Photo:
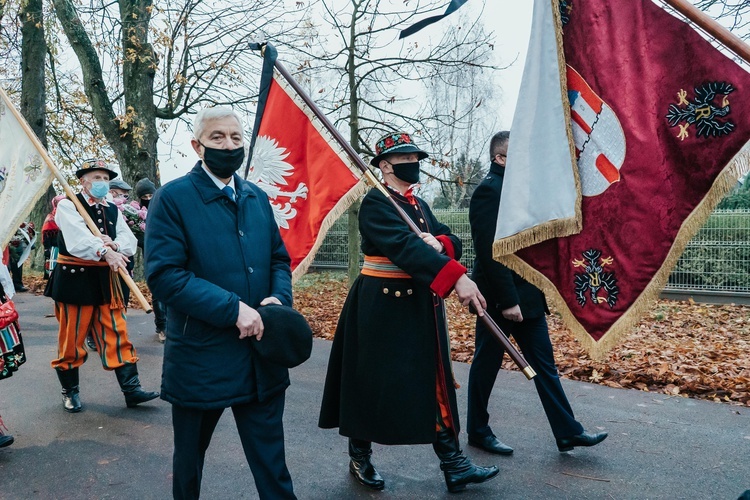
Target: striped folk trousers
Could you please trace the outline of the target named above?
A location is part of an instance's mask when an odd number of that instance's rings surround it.
[[[128,339],[125,309],[111,309],[109,305],[75,305],[55,302],[55,314],[59,323],[58,346],[58,358],[51,362],[52,369],[67,370],[78,368],[86,361],[88,354],[84,347],[85,338],[91,329],[103,367],[107,370],[113,370],[127,364],[137,363],[138,359],[134,347]]]

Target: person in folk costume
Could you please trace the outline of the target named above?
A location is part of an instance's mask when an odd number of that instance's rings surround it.
[[[350,471],[361,484],[376,490],[384,489],[384,481],[371,462],[371,441],[386,444],[433,444],[450,493],[460,491],[469,483],[480,483],[497,476],[498,467],[476,467],[461,451],[458,440],[459,424],[448,334],[443,300],[454,290],[462,303],[483,311],[485,303],[475,284],[466,275],[466,269],[458,262],[462,249],[461,242],[445,224],[439,223],[425,202],[412,193],[419,180],[419,161],[428,157],[406,133],[393,133],[381,138],[377,143],[371,164],[380,169],[387,186],[396,201],[423,232],[418,235],[409,228],[382,192],[373,188],[363,199],[359,214],[359,227],[365,261],[361,273],[352,285],[339,320],[330,356],[319,421],[321,428],[339,428],[339,434],[349,437]]]
[[[21,364],[25,363],[26,357],[18,319],[0,329],[0,380],[10,377],[18,370]],[[15,291],[11,275],[8,269],[9,255],[7,247],[0,261],[0,305],[12,300]],[[14,437],[7,433],[8,430],[0,416],[0,448],[10,446],[14,441]]]
[[[22,222],[9,243],[10,259],[8,266],[12,276],[14,288],[16,292],[26,292],[30,289],[23,284],[23,263],[21,259],[28,246],[34,244],[35,232],[34,222]]]
[[[118,176],[118,178],[110,179],[109,184],[109,194],[112,200],[121,212],[122,210],[121,205],[126,203],[129,193],[129,191],[133,188]],[[86,346],[93,352],[97,351],[97,346],[94,338],[93,329],[90,329],[85,342]],[[123,287],[123,300],[126,305],[129,303],[129,290],[127,287]],[[132,278],[134,265],[135,261],[131,259],[126,268]]]
[[[580,446],[593,446],[604,440],[608,433],[586,433],[581,423],[577,421],[560,381],[545,315],[549,313],[544,295],[539,289],[502,264],[493,259],[492,251],[506,166],[510,131],[501,131],[494,135],[490,142],[491,165],[488,174],[474,192],[470,202],[469,218],[476,256],[472,277],[489,303],[486,311],[497,323],[502,331],[514,338],[528,362],[537,374],[533,380],[560,452],[564,452]],[[476,322],[475,351],[469,374],[467,422],[468,441],[470,445],[495,454],[510,455],[514,450],[500,441],[494,434],[489,424],[488,403],[505,351],[480,320]]]
[[[93,235],[71,200],[65,199],[58,203],[55,220],[60,230],[58,241],[59,256],[44,293],[55,300],[55,313],[59,323],[58,358],[50,362],[61,383],[63,407],[67,412],[79,412],[82,408],[79,393],[79,368],[89,355],[83,346],[89,328],[93,329],[101,361],[105,370],[114,370],[128,408],[159,397],[159,392],[147,392],[141,388],[136,364],[138,360],[135,348],[128,339],[125,304],[122,289],[125,285],[117,274],[119,269],[125,269],[136,248],[136,240],[114,203],[108,202],[109,180],[118,175],[102,160],[88,160],[76,172],[82,188],[77,197],[102,234],[99,238]]]
[[[45,218],[42,228],[42,240],[44,251],[45,264],[44,269],[44,279],[48,280],[51,273],[54,268],[58,253],[57,240],[58,242],[59,228],[54,220],[58,202],[67,197],[63,194],[54,197],[51,202],[52,210]]]

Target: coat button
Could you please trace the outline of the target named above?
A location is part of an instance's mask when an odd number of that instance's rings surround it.
[[[241,230],[239,230],[239,236],[242,237],[244,236],[244,232]]]
[[[384,294],[388,294],[389,290],[388,288],[383,288],[383,292]]]
[[[102,221],[102,219],[98,219],[98,222],[101,223]]]
[[[424,223],[424,219],[420,218],[419,221],[420,223]]]
[[[75,269],[70,269],[72,270],[69,272],[74,273],[77,271]]]
[[[68,268],[66,266],[62,266],[62,269],[65,270]]]
[[[80,268],[80,272],[84,272],[85,269],[84,268]]]
[[[412,289],[407,289],[407,293],[408,295],[412,295],[413,291]]]
[[[394,295],[397,297],[400,297],[401,296],[401,292],[400,291],[396,291]]]
[[[248,273],[252,274],[254,271],[252,267],[248,267],[248,269],[247,267]]]

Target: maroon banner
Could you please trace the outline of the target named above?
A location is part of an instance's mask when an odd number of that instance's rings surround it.
[[[566,322],[594,357],[601,357],[627,332],[659,294],[684,247],[741,173],[731,160],[750,138],[750,73],[711,44],[690,25],[649,0],[610,1],[602,0],[560,1],[571,122],[581,184],[582,231],[572,236],[548,240],[516,252],[525,265],[516,262],[511,265],[545,289],[561,310]]]

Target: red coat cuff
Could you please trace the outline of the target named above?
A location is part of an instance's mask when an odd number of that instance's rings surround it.
[[[446,298],[451,292],[456,282],[461,276],[467,272],[467,269],[456,260],[451,259],[440,271],[430,285],[431,290],[442,298]]]
[[[455,259],[456,255],[454,246],[452,241],[449,236],[445,235],[439,235],[435,237],[437,241],[439,241],[444,247],[445,254],[451,258],[451,259]]]

